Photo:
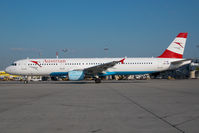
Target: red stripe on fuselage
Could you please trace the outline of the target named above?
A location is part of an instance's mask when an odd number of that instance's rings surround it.
[[[183,55],[181,54],[175,53],[171,51],[166,49],[162,55],[158,56],[158,58],[183,58]]]
[[[38,65],[40,64],[36,61],[30,61],[32,62],[41,67],[41,65]]]
[[[125,58],[119,61],[122,63],[123,65],[124,63]]]

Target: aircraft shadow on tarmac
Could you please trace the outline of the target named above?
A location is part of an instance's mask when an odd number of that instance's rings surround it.
[[[100,83],[96,83],[93,81],[88,81],[84,80],[82,81],[57,81],[42,83],[43,84],[102,84],[117,83],[122,83],[127,84],[125,83],[129,84],[130,82],[130,84],[139,83],[149,83],[146,81],[142,81],[128,80],[113,81],[109,80],[111,81],[103,81]]]
[[[88,81],[85,80],[81,81],[31,81],[27,84],[98,84],[98,83],[93,82],[95,81]],[[141,80],[143,81],[138,80],[140,81],[136,80],[122,80],[116,81],[112,80],[111,82],[111,80],[109,81],[105,80],[107,81],[103,81],[100,83],[99,84],[105,84],[116,83],[120,83],[127,84],[125,83],[130,84],[139,83],[143,84],[144,83],[149,83],[146,81]],[[22,81],[4,81],[0,82],[0,84],[24,84],[24,82]]]
[[[143,84],[144,83],[149,83],[146,81],[142,81],[138,80],[140,81],[134,80],[127,80],[113,81],[109,80],[111,81],[103,81],[100,83],[96,83],[93,81],[40,81],[34,82],[36,81],[31,81],[27,84],[103,84],[118,83],[129,84],[133,84],[138,83],[139,85],[139,83]],[[9,82],[0,82],[0,84],[24,84],[24,83],[23,81],[19,81],[15,82],[16,81],[11,81]]]

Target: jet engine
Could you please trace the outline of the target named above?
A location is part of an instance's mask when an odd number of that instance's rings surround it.
[[[84,72],[82,71],[69,71],[68,74],[69,80],[83,80],[85,76]]]

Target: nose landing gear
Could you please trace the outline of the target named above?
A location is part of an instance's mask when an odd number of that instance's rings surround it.
[[[26,76],[24,82],[24,84],[28,84],[30,82],[31,76]]]

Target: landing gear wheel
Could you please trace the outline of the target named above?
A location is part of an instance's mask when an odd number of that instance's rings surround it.
[[[25,76],[24,84],[28,84],[31,79],[31,76]]]
[[[25,79],[24,84],[28,84],[28,81],[26,80]]]
[[[95,83],[101,83],[101,79],[100,78],[96,78],[95,81]]]

